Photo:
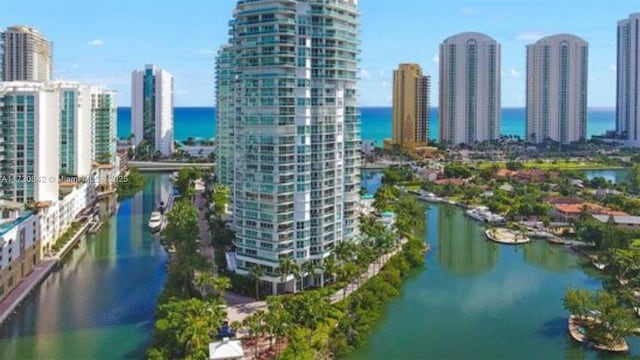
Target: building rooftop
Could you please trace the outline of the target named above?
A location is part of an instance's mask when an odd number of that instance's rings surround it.
[[[621,225],[640,225],[640,216],[622,215],[613,215],[615,216],[605,215],[593,215],[594,218],[603,223],[607,223],[611,217],[613,217],[614,223]]]
[[[558,204],[553,204],[554,208],[559,211],[563,213],[572,214],[578,214],[582,212],[585,207],[587,211],[591,213],[596,214],[607,216],[628,216],[628,214],[624,212],[620,211],[616,211],[600,205],[591,203],[585,203],[571,204],[562,203]]]
[[[20,203],[4,199],[0,199],[0,210],[22,210],[24,207],[22,203]]]
[[[10,230],[14,227],[20,224],[34,215],[34,213],[30,211],[25,211],[25,212],[15,219],[2,223],[0,223],[0,236],[3,236]]]
[[[223,341],[211,343],[209,345],[209,360],[236,359],[244,359],[244,352],[240,341],[236,340],[230,340],[226,337]]]

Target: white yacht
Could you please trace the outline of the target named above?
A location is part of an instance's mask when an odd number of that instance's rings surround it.
[[[163,223],[163,218],[161,212],[157,211],[153,211],[149,220],[148,225],[151,232],[155,232],[160,231]]]
[[[480,209],[475,208],[474,209],[470,209],[466,211],[466,214],[470,217],[478,221],[485,222],[485,218],[484,217],[479,210]]]

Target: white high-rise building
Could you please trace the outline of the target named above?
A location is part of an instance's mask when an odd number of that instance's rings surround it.
[[[440,124],[440,141],[454,146],[463,143],[467,144],[498,139],[500,135],[500,98],[501,94],[500,65],[501,53],[500,46],[496,41],[484,34],[473,32],[466,32],[449,37],[440,46],[439,66],[440,76],[439,100]]]
[[[132,73],[132,126],[134,133],[135,146],[139,146],[144,141],[143,146],[152,154],[158,151],[165,156],[172,155],[174,148],[174,116],[173,112],[174,102],[173,96],[174,80],[170,73],[155,66],[147,64],[144,70],[137,70]]]
[[[280,259],[290,258],[301,264],[309,261],[319,264],[330,255],[337,242],[353,240],[358,233],[358,209],[360,181],[360,123],[357,105],[357,79],[359,55],[359,15],[357,0],[260,0],[254,1],[238,0],[231,26],[230,45],[222,48],[217,62],[218,158],[227,162],[217,169],[219,179],[230,186],[232,196],[233,226],[236,231],[237,273],[246,274],[252,266],[262,266],[266,272],[264,281],[270,285],[268,291],[274,293],[297,289],[293,276],[288,276],[282,285],[278,268]],[[303,274],[302,281],[308,282],[313,276]]]
[[[91,172],[92,159],[91,146],[92,133],[91,102],[90,88],[75,82],[55,81],[48,84],[58,93],[60,105],[60,113],[59,117],[60,129],[59,133],[60,139],[59,151],[60,163],[60,171],[62,174],[82,176],[89,176]]]
[[[2,75],[1,81],[46,81],[50,80],[52,72],[52,43],[45,38],[37,29],[30,27],[19,25],[15,25],[7,28],[4,32],[0,33],[0,43],[2,58],[2,69],[0,72]]]
[[[587,109],[588,55],[588,46],[587,42],[576,36],[568,34],[559,34],[540,39],[535,43],[527,46],[527,78],[526,99],[527,103],[526,118],[527,127],[526,140],[535,143],[539,143],[551,140],[563,143],[569,143],[586,139]]]
[[[58,199],[58,182],[60,167],[60,92],[55,87],[45,83],[33,82],[1,82],[0,87],[0,115],[2,144],[0,142],[0,174],[2,190],[2,198],[22,203],[33,201],[53,201]]]
[[[628,18],[618,22],[617,35],[617,75],[616,130],[619,137],[628,141],[636,146],[640,146],[640,13],[633,13]]]

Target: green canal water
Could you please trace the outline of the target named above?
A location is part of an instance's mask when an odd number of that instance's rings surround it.
[[[0,328],[0,359],[109,359],[142,358],[152,338],[155,300],[163,285],[167,255],[146,229],[148,218],[160,195],[172,189],[167,175],[148,175],[145,189],[132,198],[122,202],[117,212],[99,233],[84,240],[65,260],[59,269],[50,275],[42,284]]]
[[[561,299],[568,287],[593,290],[601,288],[601,282],[595,269],[574,253],[564,248],[536,240],[526,245],[510,246],[498,245],[484,239],[484,226],[466,217],[460,208],[447,205],[431,205],[427,213],[427,227],[423,238],[431,245],[426,267],[418,271],[406,282],[401,295],[391,302],[365,345],[346,359],[388,360],[437,359],[564,359],[627,358],[640,355],[640,341],[633,337],[629,342],[632,352],[627,356],[606,356],[584,348],[571,340],[567,333],[567,313],[563,308]],[[601,176],[616,181],[624,179],[625,172],[616,170],[587,171],[588,177]],[[370,173],[364,177],[370,180],[365,186],[370,191],[375,191],[377,175]]]
[[[596,354],[573,343],[566,335],[566,312],[562,309],[561,298],[568,286],[594,290],[602,286],[593,268],[563,248],[536,241],[519,247],[499,246],[484,240],[482,226],[465,217],[460,209],[444,205],[431,207],[427,214],[429,224],[424,236],[432,246],[425,268],[415,272],[405,285],[402,294],[391,302],[366,345],[351,355],[348,359],[568,359],[597,358]],[[90,236],[78,246],[57,271],[46,280],[0,328],[0,359],[110,359],[143,358],[152,336],[155,300],[163,285],[167,255],[146,230],[146,222],[154,206],[170,188],[168,175],[150,175],[144,191],[121,203],[117,213],[96,236]],[[371,173],[364,178],[363,185],[373,192],[379,185],[379,174]],[[632,354],[640,354],[640,342],[630,342]]]

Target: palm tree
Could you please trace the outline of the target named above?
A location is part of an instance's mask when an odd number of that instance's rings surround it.
[[[266,270],[262,267],[258,265],[254,265],[250,267],[250,269],[249,274],[250,278],[254,280],[255,284],[255,290],[256,300],[259,300],[259,294],[260,296],[259,287],[260,281],[262,277],[266,274]]]
[[[311,260],[306,262],[301,265],[302,274],[307,273],[309,276],[309,283],[311,287],[314,282],[314,279],[316,267]],[[302,285],[304,286],[304,277],[303,275]],[[303,288],[300,290],[304,290]]]
[[[335,245],[334,252],[338,260],[342,262],[347,262],[351,260],[354,254],[355,248],[351,242],[347,241],[340,241]]]
[[[323,277],[322,273],[323,274],[325,269],[324,267],[324,264],[320,263],[319,263],[315,266],[314,273],[315,274],[320,274],[320,287],[322,288],[324,285]],[[314,279],[314,284],[315,282],[315,277]]]
[[[281,277],[281,283],[283,288],[282,290],[284,293],[285,287],[285,282],[288,275],[294,275],[294,279],[295,281],[296,275],[299,271],[299,267],[297,263],[291,258],[283,258],[279,260],[278,271]],[[294,280],[294,290],[294,294],[296,291],[296,285]]]
[[[211,291],[219,296],[223,295],[223,292],[231,287],[231,283],[229,278],[223,277],[217,277],[207,272],[197,272],[195,276],[194,282],[197,289],[200,293],[203,298],[206,298]]]
[[[323,270],[321,282],[323,287],[324,286],[325,280],[325,274],[328,274],[332,280],[335,280],[335,275],[337,272],[338,268],[338,264],[335,258],[336,257],[331,256],[324,259],[323,264]]]
[[[357,275],[358,273],[358,268],[355,264],[348,262],[350,263],[344,263],[342,267],[341,268],[341,276],[342,280],[346,282],[346,283],[343,289],[343,301],[346,297],[347,287]]]

